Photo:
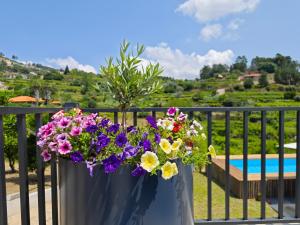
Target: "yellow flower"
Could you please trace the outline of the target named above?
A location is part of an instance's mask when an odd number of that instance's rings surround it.
[[[167,154],[171,153],[172,147],[170,143],[167,139],[161,139],[160,144],[159,144],[162,150]]]
[[[203,140],[206,140],[207,138],[205,133],[202,133],[201,136]]]
[[[166,180],[169,179],[178,174],[178,169],[176,163],[172,163],[168,161],[168,162],[165,163],[161,168],[162,173],[162,177]]]
[[[182,143],[182,141],[179,137],[177,140],[173,142],[172,147],[173,152],[174,150],[177,151],[180,147]]]
[[[141,160],[141,164],[140,164],[142,168],[149,172],[150,172],[154,169],[159,165],[159,161],[157,155],[155,153],[148,151],[142,155]]]
[[[211,144],[208,148],[208,154],[213,158],[217,157],[216,156],[216,152],[215,149]]]

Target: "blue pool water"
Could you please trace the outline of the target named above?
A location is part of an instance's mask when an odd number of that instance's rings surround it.
[[[259,159],[248,159],[248,174],[252,174],[261,173],[261,160]],[[279,167],[279,160],[275,158],[268,158],[270,159],[266,159],[266,173],[278,173]],[[296,159],[294,158],[285,158],[284,161],[284,173],[292,172],[296,172]],[[241,159],[232,159],[229,164],[237,168],[242,171],[243,171],[243,160]]]

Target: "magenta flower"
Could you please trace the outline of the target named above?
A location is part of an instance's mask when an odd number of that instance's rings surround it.
[[[72,146],[70,142],[69,141],[66,141],[59,143],[58,150],[59,153],[63,155],[70,153],[72,149]]]
[[[73,127],[70,133],[71,136],[79,136],[82,132],[82,128],[80,127]]]
[[[50,142],[48,145],[48,147],[49,147],[51,151],[57,152],[58,148],[58,143],[54,142]]]
[[[175,116],[175,115],[179,109],[175,107],[172,107],[167,110],[167,115],[170,116]]]
[[[43,159],[45,162],[51,160],[51,154],[46,150],[42,152],[41,155],[43,158]]]
[[[63,118],[58,122],[58,126],[61,128],[67,128],[71,123],[70,119],[63,117],[65,118]]]

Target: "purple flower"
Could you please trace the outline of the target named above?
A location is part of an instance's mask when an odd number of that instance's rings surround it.
[[[160,143],[161,139],[161,137],[159,133],[155,133],[154,141],[158,144]]]
[[[70,135],[73,136],[79,136],[82,132],[82,128],[80,127],[73,127],[71,130]]]
[[[65,142],[60,142],[58,148],[59,146],[58,151],[59,153],[63,155],[70,153],[72,149],[72,146],[70,142],[68,141],[63,141]]]
[[[138,152],[140,150],[140,146],[134,147],[129,144],[127,144],[124,149],[122,153],[120,155],[122,161],[124,161],[126,159],[130,159],[130,158],[135,156]]]
[[[71,153],[70,157],[73,162],[78,163],[82,162],[84,159],[82,153],[78,151],[74,151],[76,152]]]
[[[99,128],[95,125],[91,125],[87,127],[86,130],[88,133],[95,133],[98,129]]]
[[[115,155],[111,155],[110,157],[104,160],[103,159],[103,164],[105,172],[106,173],[112,173],[116,171],[121,164],[121,160],[116,157]]]
[[[43,159],[45,162],[51,160],[51,154],[46,150],[42,152],[41,155],[43,158]]]
[[[37,143],[38,146],[42,148],[45,144],[47,142],[44,140],[38,140]]]
[[[167,110],[167,115],[170,116],[175,116],[176,113],[179,109],[175,107],[172,107]]]
[[[96,161],[94,158],[93,161],[86,161],[87,168],[89,171],[90,176],[92,177],[93,176],[93,172],[94,168],[96,165]]]
[[[146,132],[144,132],[142,136],[142,139],[146,139],[148,137],[148,133]]]
[[[100,126],[105,127],[107,126],[110,121],[109,119],[104,119],[106,118],[102,119],[101,123],[100,121]]]
[[[147,139],[143,141],[143,147],[145,152],[148,151],[152,150],[151,149],[151,142]]]
[[[142,176],[146,174],[146,170],[145,170],[140,166],[138,165],[131,173],[132,176]]]
[[[157,125],[156,120],[155,118],[151,116],[147,116],[146,119],[151,127],[156,128],[154,129],[158,129]]]
[[[181,112],[177,118],[178,121],[183,122],[187,119],[188,115]]]
[[[136,133],[137,131],[136,127],[134,126],[130,126],[128,127],[127,128],[127,133]]]
[[[111,132],[115,134],[116,134],[120,127],[120,124],[115,124],[111,125],[109,128],[105,129],[108,131],[106,132]]]
[[[98,137],[98,139],[96,145],[96,152],[98,153],[110,143],[110,138],[108,137],[104,134],[100,134]]]
[[[63,142],[67,141],[68,137],[68,134],[64,133],[57,135],[56,140],[59,142]]]
[[[119,134],[116,138],[115,142],[117,146],[122,147],[127,143],[127,138],[125,133],[123,132]]]

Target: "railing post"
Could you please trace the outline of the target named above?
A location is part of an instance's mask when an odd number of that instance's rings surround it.
[[[248,219],[248,114],[250,114],[246,111],[244,112],[243,121],[243,133],[244,131],[243,140],[243,219],[246,220]]]
[[[137,126],[137,112],[135,112],[137,111],[133,112],[133,125],[136,126]]]
[[[230,218],[230,111],[226,111],[225,114],[225,133],[226,138],[225,143],[225,220],[229,220]]]
[[[118,112],[114,112],[114,123],[117,124],[118,122]]]
[[[262,111],[261,114],[261,181],[260,185],[261,197],[261,219],[265,219],[266,217],[265,209],[266,207],[266,111]]]
[[[19,165],[20,187],[20,195],[21,213],[21,217],[22,225],[30,225],[30,214],[28,183],[28,172],[27,168],[28,164],[27,159],[27,145],[26,124],[26,118],[25,114],[20,114],[18,115],[17,116],[17,123],[18,143]]]
[[[4,116],[0,115],[0,225],[7,225],[7,206],[6,191],[5,172],[5,168],[4,149],[4,136],[3,121],[3,117]]]
[[[278,188],[278,218],[281,219],[283,218],[283,214],[284,194],[284,112],[282,109],[279,113],[279,148],[278,152],[279,156],[279,169],[278,174],[279,172],[279,178],[278,183],[279,181]]]
[[[300,111],[297,111],[297,119],[296,126],[297,132],[296,130],[297,136],[297,142],[296,159],[296,189],[295,187],[296,193],[295,211],[295,216],[296,218],[300,218]]]
[[[46,219],[45,200],[45,190],[44,167],[44,163],[41,156],[41,150],[37,145],[36,149],[37,163],[37,168],[38,188],[38,209],[39,221],[39,225],[46,225]],[[39,129],[42,125],[42,119],[41,114],[35,114],[35,120],[36,134],[37,134]]]
[[[206,168],[207,174],[207,213],[207,219],[208,221],[212,220],[212,168],[211,163],[209,163]],[[212,143],[212,112],[208,112],[207,115],[207,146],[210,146]],[[211,162],[211,157],[209,154],[208,157],[209,162]]]

